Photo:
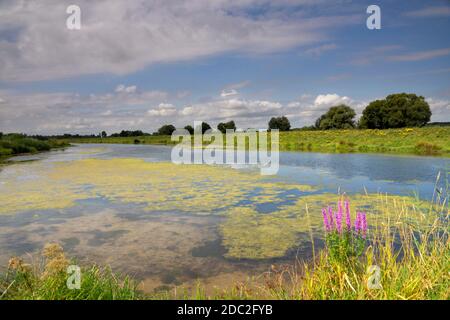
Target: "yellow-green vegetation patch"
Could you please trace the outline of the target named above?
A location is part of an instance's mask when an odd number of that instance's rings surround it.
[[[228,251],[226,256],[230,258],[245,259],[264,259],[284,256],[289,249],[302,242],[299,236],[308,237],[310,232],[320,236],[323,232],[321,209],[327,206],[332,206],[336,209],[336,204],[339,198],[336,194],[322,194],[306,195],[299,197],[295,204],[283,206],[275,212],[268,214],[259,213],[254,207],[235,208],[229,212],[227,219],[220,227],[224,244]],[[405,196],[391,196],[379,194],[358,194],[345,197],[350,200],[353,218],[356,210],[367,212],[369,228],[373,228],[392,219],[404,218],[412,221],[423,220],[430,210],[430,203]]]
[[[90,159],[66,162],[17,164],[6,167],[1,174],[0,195],[0,214],[9,214],[21,211],[40,209],[59,209],[73,206],[76,200],[100,197],[110,200],[143,205],[150,211],[184,211],[199,214],[219,212],[244,200],[255,202],[275,201],[281,193],[291,190],[304,191],[311,191],[313,187],[274,182],[254,172],[244,172],[230,168],[204,165],[176,165],[168,162],[152,163],[139,159],[114,159],[108,160]],[[260,192],[252,194],[257,188]]]
[[[227,249],[227,257],[233,258],[262,259],[284,256],[287,251],[300,243],[300,235],[307,236],[311,229],[317,236],[322,233],[321,208],[330,205],[335,206],[339,196],[333,194],[310,194],[315,189],[310,186],[277,182],[258,173],[223,167],[203,165],[177,165],[167,162],[153,163],[138,159],[86,159],[66,162],[37,162],[7,166],[0,174],[0,214],[11,214],[23,211],[67,208],[75,205],[78,200],[97,198],[104,198],[114,202],[137,204],[150,212],[156,211],[187,212],[194,214],[220,214],[227,218],[220,227],[224,245]],[[367,212],[369,228],[387,217],[397,218],[401,214],[407,219],[413,220],[426,214],[430,208],[429,203],[403,196],[390,196],[373,194],[365,195],[348,195],[353,212],[360,210]]]

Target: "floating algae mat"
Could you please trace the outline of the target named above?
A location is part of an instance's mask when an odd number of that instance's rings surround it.
[[[322,233],[321,218],[321,208],[327,205],[335,205],[338,198],[337,194],[323,193],[311,186],[277,181],[269,177],[263,177],[257,172],[238,170],[222,166],[192,165],[176,165],[169,162],[149,162],[136,158],[121,158],[105,159],[87,158],[89,159],[55,162],[37,162],[7,166],[1,174],[0,193],[0,215],[13,215],[21,212],[66,209],[76,206],[81,200],[100,199],[112,203],[136,205],[148,215],[164,212],[175,212],[203,216],[222,216],[218,228],[225,257],[233,259],[265,259],[283,257],[300,243],[309,242],[309,231],[320,239]],[[353,210],[365,210],[369,215],[369,221],[379,215],[396,215],[401,204],[410,206],[415,210],[425,210],[429,206],[425,202],[402,196],[360,195],[349,195]],[[111,234],[124,234],[119,229]],[[90,243],[101,243],[97,240]]]
[[[259,204],[280,201],[279,195],[289,192],[296,194],[314,191],[311,186],[273,182],[255,172],[244,172],[230,168],[201,165],[177,165],[166,162],[151,163],[140,159],[113,159],[109,160],[85,159],[76,161],[47,163],[39,162],[29,164],[26,168],[20,164],[7,167],[3,173],[0,188],[0,214],[11,214],[22,211],[40,209],[58,209],[73,206],[77,200],[101,197],[111,201],[141,204],[149,211],[180,211],[201,214],[219,213],[246,200]]]

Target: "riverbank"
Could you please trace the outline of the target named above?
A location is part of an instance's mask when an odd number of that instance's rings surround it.
[[[421,128],[411,128],[380,130],[356,130],[298,131],[280,132],[280,151],[300,151],[334,153],[372,153],[405,154],[450,157],[450,127],[425,127]],[[138,137],[129,137],[83,138],[62,140],[68,142],[81,143],[155,144],[168,145],[177,143],[171,141],[171,136],[140,136]]]
[[[394,219],[385,211],[393,205],[381,194],[378,209],[385,213],[380,218],[368,220],[367,238],[360,256],[347,255],[346,247],[349,241],[340,242],[338,247],[330,245],[314,253],[315,258],[310,261],[294,261],[292,265],[284,266],[274,266],[260,277],[258,282],[251,280],[231,284],[229,289],[218,290],[213,294],[207,294],[201,282],[195,288],[188,290],[181,288],[145,294],[138,289],[138,283],[129,277],[116,275],[108,267],[90,266],[81,269],[81,281],[79,289],[68,289],[66,267],[77,262],[67,258],[62,248],[57,244],[46,245],[39,257],[33,259],[34,264],[30,264],[19,258],[12,258],[6,271],[0,275],[0,299],[55,299],[59,300],[114,299],[124,300],[149,299],[307,299],[315,300],[330,299],[360,300],[371,299],[407,300],[412,299],[448,300],[450,296],[450,272],[448,262],[450,258],[450,246],[448,234],[449,211],[446,198],[437,197],[424,212],[405,203],[395,203],[397,213]],[[349,238],[360,237],[360,233],[348,233]],[[335,255],[336,249],[345,255],[339,257]],[[340,235],[336,232],[329,235],[335,238]]]
[[[33,154],[41,152],[49,151],[55,149],[64,148],[70,146],[70,144],[64,140],[50,139],[40,140],[32,138],[27,137],[19,134],[10,134],[6,135],[2,135],[0,138],[0,163],[5,161],[11,157],[20,155]]]

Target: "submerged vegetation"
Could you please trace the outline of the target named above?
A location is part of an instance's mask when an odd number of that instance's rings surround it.
[[[351,152],[368,153],[379,153],[408,154],[441,156],[450,157],[450,127],[424,127],[420,128],[387,129],[385,130],[372,129],[358,130],[354,129],[340,130],[308,130],[280,132],[280,141],[279,146],[281,151],[302,151],[336,153],[347,153]],[[176,144],[177,142],[172,141],[170,136],[158,135],[160,136],[120,137],[110,137],[102,138],[98,137],[86,138],[75,138],[64,140],[68,142],[85,143],[120,143],[131,144],[135,143],[150,144],[160,144],[167,145]]]
[[[6,135],[0,134],[0,160],[12,156],[22,154],[35,153],[44,151],[48,151],[54,148],[59,148],[66,147],[70,144],[62,140],[52,139],[37,139],[28,137],[24,135],[18,134],[8,134]]]

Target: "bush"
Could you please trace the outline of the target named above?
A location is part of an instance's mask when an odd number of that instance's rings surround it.
[[[440,147],[431,143],[425,142],[418,142],[415,147],[416,153],[423,155],[436,155],[440,153],[441,149]]]

